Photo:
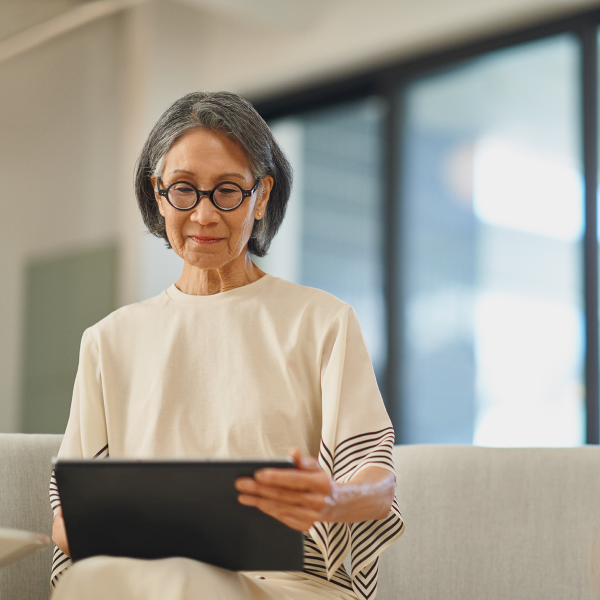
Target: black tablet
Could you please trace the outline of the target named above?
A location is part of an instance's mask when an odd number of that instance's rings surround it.
[[[90,556],[105,555],[152,559],[176,556],[191,558],[232,570],[301,570],[303,566],[303,535],[292,529],[255,508],[241,505],[233,482],[240,476],[251,476],[258,469],[270,467],[279,468],[294,468],[292,459],[260,460],[134,460],[109,459],[105,460],[57,460],[54,466],[72,558],[76,561]]]

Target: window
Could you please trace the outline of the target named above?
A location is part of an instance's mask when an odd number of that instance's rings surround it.
[[[403,182],[400,200],[404,202],[403,219],[398,226],[402,239],[402,275],[404,336],[403,405],[400,421],[405,442],[473,443],[498,446],[556,446],[581,444],[585,438],[583,374],[583,302],[580,275],[584,204],[580,154],[579,43],[572,35],[563,35],[487,54],[454,68],[409,83],[404,97]]]
[[[598,442],[598,292],[597,157],[599,10],[568,19],[410,61],[257,104],[258,111],[269,121],[296,169],[296,190],[289,217],[264,264],[267,270],[307,285],[323,288],[356,306],[400,443],[471,443],[496,446],[568,446]]]
[[[382,379],[386,364],[385,309],[383,288],[382,247],[381,165],[379,135],[381,124],[381,102],[376,99],[368,99],[273,122],[271,128],[294,167],[294,190],[281,234],[276,237],[271,252],[259,263],[267,271],[303,285],[323,289],[355,307],[378,377]]]

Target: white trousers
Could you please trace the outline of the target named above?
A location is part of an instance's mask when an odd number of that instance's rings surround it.
[[[263,573],[269,579],[263,579],[258,576],[230,571],[186,558],[171,558],[156,560],[147,560],[102,556],[81,560],[69,568],[60,579],[52,596],[52,600],[353,600],[357,597],[326,584],[306,578],[300,574],[277,572]]]

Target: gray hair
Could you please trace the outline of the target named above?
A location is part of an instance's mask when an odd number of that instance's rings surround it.
[[[171,105],[159,119],[148,136],[136,165],[135,180],[135,192],[144,223],[150,233],[165,240],[169,248],[171,247],[166,232],[164,219],[159,211],[151,181],[151,176],[162,177],[165,157],[175,142],[185,133],[194,129],[205,129],[223,132],[240,144],[247,154],[255,180],[269,175],[275,180],[263,219],[255,221],[248,245],[249,252],[260,258],[265,255],[284,218],[292,186],[292,169],[266,123],[250,103],[238,95],[227,92],[195,92],[186,95]]]

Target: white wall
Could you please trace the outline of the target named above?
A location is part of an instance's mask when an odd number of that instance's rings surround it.
[[[178,278],[182,262],[162,242],[144,232],[133,194],[134,163],[151,126],[168,105],[183,94],[199,87],[196,34],[202,19],[200,12],[181,5],[146,3],[84,26],[0,64],[0,236],[0,432],[19,431],[20,421],[24,287],[24,268],[30,259],[116,241],[120,248],[119,305],[153,295]]]
[[[118,168],[116,152],[120,114],[117,80],[118,66],[119,18],[98,22],[57,39],[34,52],[24,54],[0,65],[0,257],[0,418],[0,431],[12,431],[18,429],[23,322],[21,318],[24,300],[23,280],[25,263],[32,257],[48,255],[81,246],[90,246],[116,239],[115,214],[117,203],[114,193],[114,175]]]

